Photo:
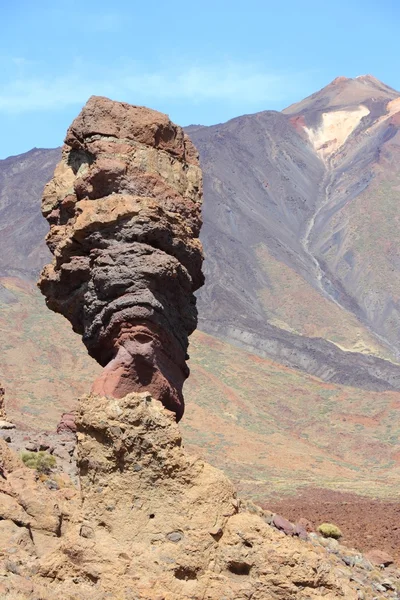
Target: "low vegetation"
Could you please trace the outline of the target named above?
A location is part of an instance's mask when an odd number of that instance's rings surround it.
[[[22,453],[21,458],[25,465],[30,468],[35,469],[40,473],[49,474],[56,465],[56,461],[55,457],[48,453],[44,451],[34,452],[29,452],[27,451]]]
[[[342,533],[340,529],[335,525],[330,523],[322,523],[317,529],[320,534],[324,537],[327,538],[331,538],[338,539],[342,537]]]

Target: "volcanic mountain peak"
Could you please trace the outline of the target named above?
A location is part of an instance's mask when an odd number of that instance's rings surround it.
[[[388,102],[400,96],[400,93],[371,75],[362,75],[355,78],[338,77],[325,87],[298,103],[293,104],[283,111],[286,114],[290,114],[307,113],[312,111],[331,110],[337,108],[348,108],[353,107],[357,108],[360,104],[365,103],[369,106],[377,104],[386,106]]]

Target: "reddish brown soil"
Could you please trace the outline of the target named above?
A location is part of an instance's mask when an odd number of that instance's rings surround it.
[[[342,543],[365,552],[374,548],[386,551],[400,563],[400,502],[376,500],[349,493],[343,493],[320,489],[308,488],[299,496],[271,500],[265,503],[265,508],[283,515],[293,522],[303,517],[309,520],[315,528],[323,522],[331,522],[338,526],[343,534]]]

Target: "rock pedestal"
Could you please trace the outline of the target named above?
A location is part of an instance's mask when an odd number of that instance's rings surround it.
[[[114,597],[154,600],[203,600],[256,598],[260,600],[290,598],[302,600],[324,598],[331,600],[339,597],[356,600],[359,596],[347,577],[341,577],[342,562],[336,557],[324,561],[316,548],[290,536],[286,536],[269,525],[263,511],[250,503],[242,506],[231,483],[224,474],[196,457],[188,455],[182,446],[181,435],[173,415],[147,394],[142,393],[114,399],[91,396],[82,399],[76,420],[82,501],[79,526],[69,529],[58,549],[43,560],[39,572],[42,577],[59,580],[67,588],[73,581],[92,585],[99,599],[109,590],[118,591]]]

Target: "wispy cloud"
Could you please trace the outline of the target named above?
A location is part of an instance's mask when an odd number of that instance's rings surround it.
[[[10,79],[0,87],[0,111],[4,113],[18,113],[32,111],[57,110],[84,103],[90,95],[105,95],[118,100],[124,100],[136,103],[148,103],[157,99],[162,100],[189,101],[196,104],[212,101],[221,101],[233,104],[245,103],[251,106],[264,102],[266,106],[271,102],[276,102],[283,99],[297,88],[304,76],[269,71],[258,65],[246,63],[237,64],[228,61],[211,65],[184,65],[147,72],[135,64],[122,68],[104,71],[100,74],[88,64],[79,63],[75,65],[73,71],[53,77],[43,76],[29,72],[29,67],[22,77],[20,72],[14,79]]]

